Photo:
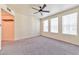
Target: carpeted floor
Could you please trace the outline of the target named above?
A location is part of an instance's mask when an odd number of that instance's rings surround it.
[[[78,55],[79,53],[79,47],[74,45],[69,44],[59,41],[52,39],[47,38],[42,36],[38,36],[40,37],[37,37],[29,39],[18,40],[13,43],[15,44],[10,44],[12,45],[8,44],[4,47],[2,49],[0,52],[1,55]]]

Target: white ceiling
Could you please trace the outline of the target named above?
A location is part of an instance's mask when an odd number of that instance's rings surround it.
[[[46,6],[45,10],[49,10],[51,12],[49,13],[43,13],[43,16],[40,15],[40,13],[34,14],[33,13],[38,11],[32,9],[32,7],[38,8],[38,6],[42,6],[42,4],[8,4],[10,5],[6,5],[8,6],[14,10],[15,12],[20,13],[26,15],[34,15],[41,18],[44,17],[54,14],[58,12],[60,12],[64,10],[72,8],[78,6],[78,4],[47,4],[47,8]]]

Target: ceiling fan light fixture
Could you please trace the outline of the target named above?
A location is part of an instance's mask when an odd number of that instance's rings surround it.
[[[46,6],[46,4],[42,5],[44,6],[39,6],[40,9],[34,8],[33,7],[31,8],[38,11],[32,14],[36,14],[40,12],[41,15],[43,15],[43,12],[48,13],[51,11],[45,10],[44,9]]]

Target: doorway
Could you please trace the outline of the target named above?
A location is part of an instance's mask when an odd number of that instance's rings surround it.
[[[14,42],[14,16],[2,9],[1,8],[1,12],[2,22],[2,39],[1,43],[2,41],[2,46],[6,46],[5,45],[10,43],[10,44]]]

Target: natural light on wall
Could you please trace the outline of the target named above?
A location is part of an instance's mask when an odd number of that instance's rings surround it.
[[[77,35],[77,14],[79,13],[74,13],[70,14],[62,16],[62,33],[66,34]]]
[[[48,20],[44,20],[43,25],[43,32],[48,32]]]
[[[51,22],[50,25],[51,23],[50,28],[50,32],[58,33],[58,17],[54,18],[53,18],[49,21]]]

